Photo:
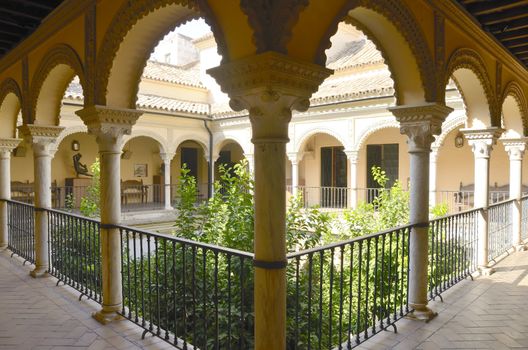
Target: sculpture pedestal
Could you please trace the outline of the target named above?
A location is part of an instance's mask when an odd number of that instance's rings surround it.
[[[73,196],[73,204],[75,208],[79,208],[82,197],[86,196],[88,188],[92,183],[92,178],[65,178],[65,189],[62,200],[64,204],[66,199],[69,196]]]

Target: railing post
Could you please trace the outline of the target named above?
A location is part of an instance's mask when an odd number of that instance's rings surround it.
[[[522,163],[524,152],[525,152],[527,139],[525,138],[521,138],[517,139],[501,139],[509,156],[510,166],[510,199],[515,200],[512,204],[512,243],[516,250],[519,251],[525,250],[522,240],[521,228],[522,216],[521,200],[522,192]]]
[[[35,251],[35,269],[30,272],[31,277],[39,277],[46,276],[49,267],[48,244],[49,235],[48,228],[48,218],[47,213],[43,210],[51,208],[51,167],[52,153],[55,148],[55,141],[64,128],[56,126],[28,125],[21,125],[19,129],[25,140],[32,145],[34,158],[35,201],[35,243],[34,247]]]
[[[298,61],[275,52],[267,52],[224,64],[207,72],[216,79],[223,91],[229,94],[231,107],[237,111],[248,109],[252,128],[252,141],[255,147],[255,230],[254,247],[255,285],[254,289],[255,315],[255,350],[286,349],[286,242],[285,235],[286,203],[285,199],[286,189],[285,177],[286,155],[286,145],[288,141],[288,127],[293,110],[305,111],[309,106],[309,98],[323,80],[331,74],[331,70],[309,63]]]
[[[101,221],[100,230],[102,278],[102,309],[93,315],[96,320],[104,324],[120,318],[118,314],[122,307],[121,251],[119,230],[115,226],[119,224],[121,219],[120,165],[122,137],[131,133],[132,127],[142,113],[136,110],[114,109],[104,106],[90,106],[76,112],[87,126],[89,133],[97,136],[97,143],[99,148],[100,166],[100,203]]]
[[[410,159],[410,224],[413,225],[410,236],[409,265],[409,305],[413,310],[409,317],[413,319],[427,321],[436,316],[436,312],[432,311],[428,306],[428,260],[429,256],[428,237],[429,213],[428,207],[429,203],[429,157],[434,136],[440,134],[442,123],[452,109],[443,105],[432,103],[416,106],[399,106],[390,109],[400,123],[400,132],[408,136],[408,144]]]
[[[344,153],[346,154],[349,164],[349,177],[350,185],[348,194],[348,208],[356,208],[358,202],[357,185],[357,177],[358,155],[358,151],[354,151],[350,150],[350,151],[345,150]]]
[[[160,193],[163,193],[164,203],[164,210],[171,210],[173,209],[171,201],[171,164],[174,154],[172,153],[161,153],[160,155],[164,164],[164,170],[163,177],[164,175],[163,191],[160,191]]]
[[[11,199],[10,178],[10,159],[12,150],[17,147],[21,140],[19,139],[0,139],[0,250],[5,249],[8,245],[8,219],[7,200]]]
[[[490,128],[485,130],[469,129],[461,129],[473,151],[475,159],[474,174],[474,208],[481,208],[478,215],[478,238],[479,242],[478,253],[478,264],[480,273],[484,275],[488,275],[493,273],[493,269],[489,267],[488,254],[489,249],[488,244],[489,239],[488,220],[489,190],[489,160],[491,151],[493,146],[503,130],[498,128]]]

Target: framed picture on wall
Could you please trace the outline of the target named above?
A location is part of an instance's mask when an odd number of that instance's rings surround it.
[[[148,175],[148,169],[147,164],[134,164],[134,176],[137,177],[147,177]]]

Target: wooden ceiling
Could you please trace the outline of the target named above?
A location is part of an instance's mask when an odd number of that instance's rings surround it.
[[[0,58],[12,49],[19,43],[33,32],[41,23],[44,18],[58,6],[61,4],[63,0],[0,0]]]
[[[460,4],[480,23],[483,29],[491,34],[498,40],[528,68],[528,0],[455,0]]]

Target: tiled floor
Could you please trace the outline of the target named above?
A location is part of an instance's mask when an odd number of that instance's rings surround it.
[[[497,265],[495,274],[489,277],[482,277],[473,282],[468,280],[460,283],[444,294],[444,303],[437,301],[430,305],[439,312],[439,316],[427,324],[406,319],[398,321],[398,334],[386,331],[375,336],[358,348],[365,349],[453,349],[457,348],[484,349],[528,349],[528,252],[518,252],[507,258]],[[28,276],[30,266],[22,267],[20,259],[9,257],[9,252],[0,252],[0,349],[163,349],[172,347],[159,339],[149,336],[141,341],[141,330],[130,322],[124,321],[102,326],[89,315],[99,306],[90,301],[77,301],[78,294],[67,286],[55,287],[55,278],[34,279]]]

